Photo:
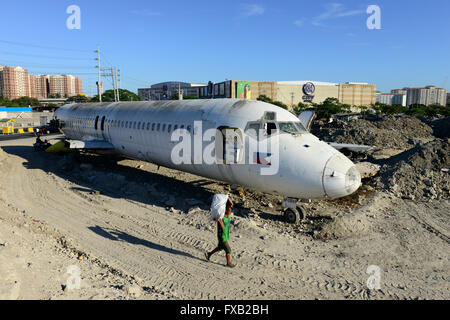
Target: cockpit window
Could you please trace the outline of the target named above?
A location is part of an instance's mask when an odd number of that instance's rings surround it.
[[[309,131],[303,126],[304,125],[300,122],[295,122],[293,123],[297,126],[301,133],[305,133]]]
[[[284,132],[292,134],[298,134],[302,133],[307,132],[305,128],[302,126],[300,122],[280,122],[278,123],[280,132]]]

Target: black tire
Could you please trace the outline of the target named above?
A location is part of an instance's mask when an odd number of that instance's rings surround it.
[[[297,206],[297,211],[299,212],[300,216],[300,220],[304,220],[306,217],[306,211],[303,207],[299,206]]]
[[[284,215],[286,222],[293,224],[297,224],[300,220],[300,214],[298,210],[296,209],[289,208],[285,210]]]

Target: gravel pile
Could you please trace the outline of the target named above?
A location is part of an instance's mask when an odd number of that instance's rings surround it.
[[[430,125],[433,129],[434,133],[435,136],[443,139],[446,138],[450,138],[450,117],[449,117],[441,119],[435,120],[430,123]]]
[[[436,139],[428,143],[422,145],[418,145],[411,149],[391,158],[387,159],[381,168],[380,175],[376,178],[375,182],[378,189],[390,191],[396,196],[413,200],[444,199],[449,199],[450,187],[450,139]]]
[[[316,122],[312,129],[312,133],[324,141],[329,142],[360,144],[386,148],[395,148],[408,149],[419,143],[427,142],[435,138],[433,135],[433,129],[416,117],[406,116],[371,116],[365,119],[357,119],[346,121],[337,120],[331,123]]]

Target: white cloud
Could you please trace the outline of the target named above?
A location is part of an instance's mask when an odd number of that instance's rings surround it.
[[[294,21],[294,25],[297,25],[295,26],[300,27],[304,25],[305,20],[303,19],[299,19]]]
[[[352,10],[350,11],[342,12],[337,15],[337,17],[345,17],[357,15],[362,14],[366,13],[365,12],[364,10]]]
[[[242,5],[241,6],[241,15],[247,17],[260,15],[264,14],[265,10],[265,8],[258,4],[244,4]]]
[[[343,4],[339,3],[330,3],[325,5],[325,7],[326,11],[321,14],[320,15],[313,18],[311,22],[314,26],[324,26],[323,22],[330,19],[336,18],[340,18],[353,16],[361,14],[363,14],[366,12],[363,10],[353,10],[345,11],[344,8]]]

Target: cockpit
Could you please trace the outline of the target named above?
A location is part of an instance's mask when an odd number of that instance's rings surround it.
[[[297,135],[302,134],[308,132],[300,122],[288,121],[264,121],[262,122],[249,122],[245,130],[246,134],[254,135],[257,133],[261,133],[266,136],[270,136],[278,132],[281,134],[288,134]]]

